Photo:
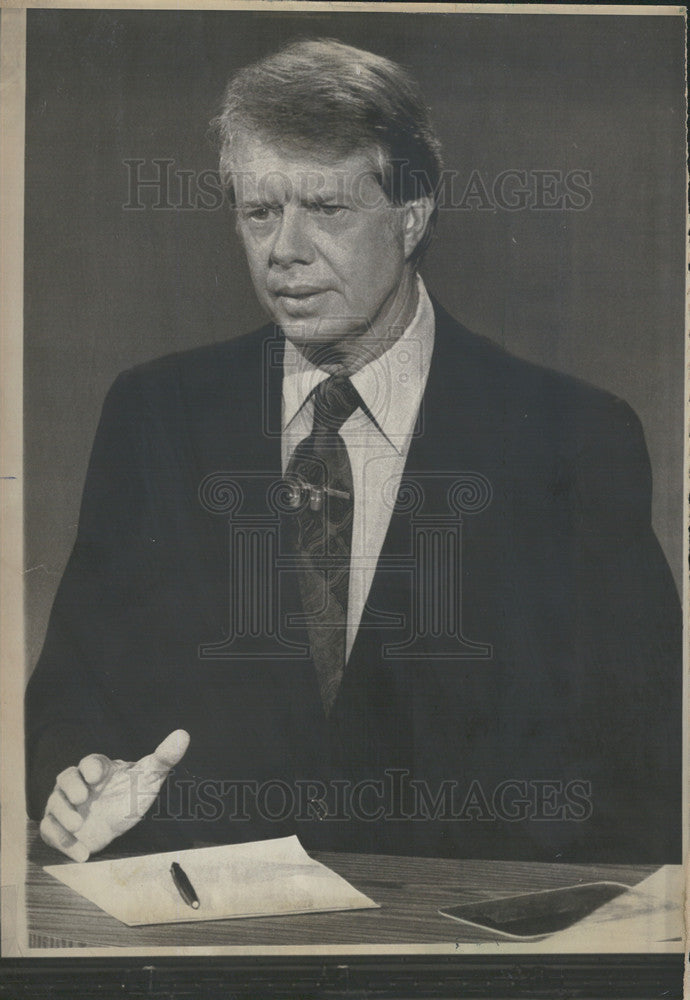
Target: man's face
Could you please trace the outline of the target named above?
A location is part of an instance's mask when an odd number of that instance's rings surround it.
[[[370,158],[360,152],[336,162],[325,163],[247,135],[238,142],[234,172],[238,232],[242,241],[259,302],[298,346],[345,343],[380,327],[400,321],[413,276],[405,234],[406,207],[391,204],[375,178]]]

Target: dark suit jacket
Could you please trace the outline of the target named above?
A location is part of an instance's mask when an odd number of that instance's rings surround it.
[[[307,846],[468,857],[680,862],[680,608],[671,577],[650,523],[651,471],[639,422],[626,403],[584,383],[525,362],[464,329],[436,305],[436,340],[429,378],[400,496],[332,719],[323,716],[313,665],[299,644],[306,636],[285,617],[295,610],[295,581],[282,547],[274,484],[280,481],[281,340],[273,327],[221,344],[163,358],[119,376],[106,400],[87,476],[76,543],[56,598],[44,649],[26,694],[29,814],[40,817],[57,773],[91,751],[133,761],[181,726],[191,733],[191,746],[148,817],[127,838],[147,848],[298,833]],[[272,571],[272,595],[251,568],[262,560]],[[319,781],[342,797],[325,814]]]

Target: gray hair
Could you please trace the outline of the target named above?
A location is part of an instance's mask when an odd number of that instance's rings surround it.
[[[416,82],[401,66],[381,56],[328,38],[292,42],[281,50],[237,71],[227,85],[218,114],[210,124],[218,140],[221,180],[233,200],[233,155],[238,136],[249,133],[328,161],[343,158],[357,152],[373,154],[378,182],[391,202],[400,204],[423,197],[431,197],[436,205],[412,259],[419,260],[427,247],[435,230],[442,163],[440,145]]]

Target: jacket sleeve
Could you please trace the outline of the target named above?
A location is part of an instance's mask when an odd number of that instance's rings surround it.
[[[26,696],[27,809],[31,818],[40,818],[59,771],[78,762],[86,754],[99,752],[115,758],[127,758],[129,748],[134,749],[126,694],[118,691],[119,683],[113,669],[115,647],[126,644],[126,636],[133,626],[133,604],[153,569],[150,540],[155,537],[151,492],[145,476],[147,442],[141,397],[135,390],[127,373],[117,379],[106,398],[91,455],[83,495],[76,541],[55,599],[41,656],[28,684]]]
[[[671,572],[652,527],[652,475],[641,423],[630,407],[621,400],[612,400],[598,435],[577,456],[577,509],[580,519],[574,563],[579,576],[578,599],[573,610],[583,675],[588,678],[591,730],[582,741],[599,760],[582,760],[584,770],[590,765],[594,776],[592,792],[593,820],[599,857],[633,856],[680,862],[682,728],[682,688],[681,609]]]

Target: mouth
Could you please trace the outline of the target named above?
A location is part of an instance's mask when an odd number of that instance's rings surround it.
[[[306,300],[325,291],[324,289],[314,286],[301,285],[297,286],[287,286],[279,288],[273,293],[275,297],[297,302]]]

